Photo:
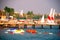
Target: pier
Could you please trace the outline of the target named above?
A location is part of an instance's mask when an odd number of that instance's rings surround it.
[[[31,26],[31,28],[36,29],[34,28],[38,26],[37,25],[41,27],[41,29],[44,29],[44,26],[48,26],[51,30],[53,28],[51,27],[56,25],[59,26],[58,30],[59,28],[60,30],[60,25],[56,24],[55,25],[51,24],[50,25],[44,24],[12,24],[4,23],[0,23],[0,27],[7,28],[12,27],[23,28],[28,28],[28,26]]]
[[[59,28],[60,30],[60,26],[59,24]]]

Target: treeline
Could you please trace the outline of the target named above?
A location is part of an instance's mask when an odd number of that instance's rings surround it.
[[[18,19],[28,19],[26,18],[33,19],[39,19],[43,16],[39,14],[37,15],[33,13],[35,12],[31,11],[26,12],[28,13],[23,13],[23,17],[20,16],[19,13],[15,13],[15,12],[14,8],[11,8],[6,6],[4,9],[6,11],[2,13],[1,11],[0,14],[0,15],[4,14],[5,15],[8,17],[8,16],[12,16]],[[44,16],[46,19],[48,15],[45,14]],[[59,18],[57,17],[56,17],[54,18]]]

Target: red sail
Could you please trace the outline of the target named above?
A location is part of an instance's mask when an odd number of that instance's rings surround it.
[[[52,17],[48,16],[48,19],[51,20],[51,18]]]

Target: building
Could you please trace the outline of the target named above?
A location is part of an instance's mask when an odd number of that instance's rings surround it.
[[[5,11],[0,10],[0,19],[6,19],[6,15]]]

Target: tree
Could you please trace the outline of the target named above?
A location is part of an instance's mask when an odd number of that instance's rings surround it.
[[[42,17],[39,15],[34,15],[33,19],[38,19]]]
[[[45,14],[44,17],[45,18],[47,18],[49,16]]]
[[[10,8],[6,6],[4,9],[6,13],[6,15],[7,17],[13,15],[14,11],[14,9],[12,8]]]
[[[33,11],[28,11],[27,13],[28,17],[26,18],[33,18],[33,14],[34,16]]]

